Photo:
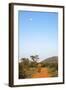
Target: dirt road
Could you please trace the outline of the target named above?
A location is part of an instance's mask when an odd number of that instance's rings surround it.
[[[32,75],[32,78],[41,78],[44,77],[42,78],[46,77],[50,77],[50,75],[48,71],[48,68],[41,68],[39,71],[37,68],[36,72],[37,71],[36,73]]]

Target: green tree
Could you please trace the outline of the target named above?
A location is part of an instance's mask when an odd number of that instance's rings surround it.
[[[21,62],[19,64],[19,78],[27,78],[29,75],[28,71],[29,71],[30,62],[28,58],[21,58]]]
[[[33,55],[29,57],[35,62],[37,62],[39,58],[39,56],[37,55],[33,56]]]

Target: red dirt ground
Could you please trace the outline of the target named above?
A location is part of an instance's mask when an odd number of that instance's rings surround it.
[[[35,70],[38,71],[36,73],[32,75],[32,78],[41,78],[44,77],[42,78],[46,77],[50,77],[49,73],[48,72],[48,68],[42,68],[40,69],[40,68]]]

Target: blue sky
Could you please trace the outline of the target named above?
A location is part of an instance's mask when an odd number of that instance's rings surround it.
[[[58,56],[58,13],[52,12],[40,12],[24,11],[19,11],[18,16],[19,23],[18,27],[19,31],[19,58],[28,57],[28,58],[32,55],[39,55],[39,58],[42,60],[46,58],[54,56]]]

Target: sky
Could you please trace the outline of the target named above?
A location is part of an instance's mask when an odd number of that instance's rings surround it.
[[[32,55],[39,55],[39,58],[42,60],[46,58],[54,56],[58,56],[58,13],[54,12],[43,12],[27,11],[19,11],[18,14],[18,21],[19,25],[18,23],[19,36],[18,34],[19,38],[18,36],[19,40],[19,45],[18,43],[19,49],[18,47],[19,53],[19,58],[28,58]]]

